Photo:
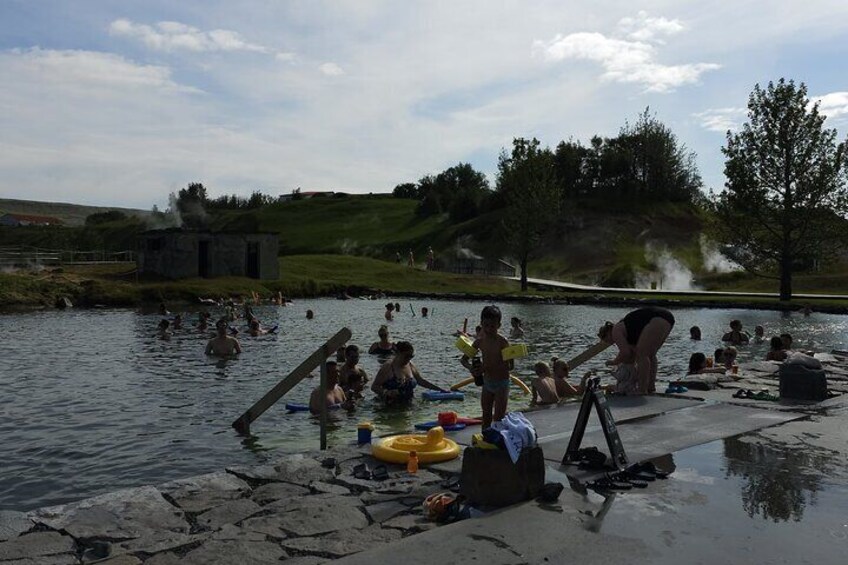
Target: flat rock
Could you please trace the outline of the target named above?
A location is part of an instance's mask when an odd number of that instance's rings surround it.
[[[261,511],[262,507],[251,499],[241,499],[228,502],[205,512],[197,516],[197,523],[209,529],[215,530],[219,529],[226,524],[234,524],[243,520]]]
[[[230,524],[226,524],[220,529],[212,534],[211,539],[223,541],[233,540],[250,541],[265,541],[266,537],[265,534],[242,527],[236,526]]]
[[[391,518],[401,513],[409,511],[408,507],[400,502],[396,501],[388,501],[371,505],[366,507],[366,511],[371,518],[373,522],[382,523]]]
[[[208,538],[208,534],[186,534],[179,532],[162,531],[129,540],[114,543],[112,549],[112,554],[141,552],[153,554],[176,549],[190,545],[204,540]]]
[[[323,467],[319,460],[299,454],[293,454],[285,457],[275,462],[274,466],[278,474],[276,480],[307,486],[314,481],[329,481],[335,477],[335,468],[330,469]]]
[[[250,518],[246,520],[242,523],[242,528],[257,536],[261,536],[264,539],[266,535],[274,538],[283,539],[288,537],[288,533],[282,529],[283,522],[280,515],[274,514],[273,515],[261,516]],[[284,523],[289,524],[288,519]]]
[[[289,501],[287,505],[279,507],[278,522],[278,527],[282,530],[298,536],[307,536],[343,530],[364,528],[369,524],[365,515],[358,505],[358,498],[352,497],[341,497],[330,495],[315,495]]]
[[[143,562],[141,560],[133,556],[129,555],[122,555],[114,557],[100,561],[96,561],[97,565],[139,565]]]
[[[396,528],[406,531],[417,532],[427,531],[438,527],[436,523],[429,520],[421,514],[409,514],[395,517],[383,523],[383,527]]]
[[[76,548],[74,539],[56,532],[38,532],[21,536],[0,544],[0,562],[27,558],[32,559],[43,556],[50,556],[73,553]]]
[[[0,510],[0,542],[16,537],[30,529],[35,524],[28,518],[26,513],[6,510]]]
[[[314,493],[322,493],[342,495],[348,495],[351,493],[349,488],[339,485],[332,484],[320,481],[314,481],[309,484],[309,490]]]
[[[404,472],[390,473],[389,478],[381,481],[371,479],[367,480],[355,478],[351,475],[342,474],[336,477],[336,482],[355,487],[380,493],[395,493],[408,495],[417,491],[417,487],[442,482],[443,480],[439,475],[425,470],[420,470],[415,474],[411,474]]]
[[[221,472],[167,482],[157,487],[159,491],[173,499],[182,509],[190,512],[199,513],[219,505],[227,501],[241,498],[248,495],[251,491],[250,486],[243,480],[229,473]]]
[[[181,559],[174,553],[167,552],[155,555],[145,561],[145,565],[178,565]]]
[[[315,556],[299,556],[286,560],[285,563],[287,565],[320,565],[329,561],[328,559],[323,558]]]
[[[75,554],[59,554],[57,555],[43,556],[5,561],[2,562],[3,565],[77,565],[80,563]]]
[[[42,508],[28,513],[29,518],[54,530],[63,530],[75,538],[120,539],[124,540],[152,535],[157,532],[168,531],[188,533],[189,525],[184,518],[184,513],[166,501],[158,490],[150,485],[136,488],[121,490],[65,505]]]
[[[258,481],[268,481],[277,480],[279,473],[274,465],[266,465],[248,466],[232,466],[226,467],[226,472],[234,475],[240,478]]]
[[[279,565],[280,560],[288,556],[286,552],[277,544],[265,541],[248,541],[244,540],[228,541],[210,540],[187,554],[178,562],[182,565],[228,565],[241,564],[260,565],[267,564]]]
[[[260,504],[283,499],[287,499],[304,496],[310,493],[310,490],[302,486],[296,485],[290,483],[273,482],[255,488],[250,498]]]
[[[360,530],[349,529],[336,532],[333,536],[317,537],[303,537],[284,540],[280,543],[285,548],[297,551],[312,552],[326,554],[336,557],[340,557],[373,548],[377,545],[398,540],[403,536],[399,529],[384,529],[376,524]]]

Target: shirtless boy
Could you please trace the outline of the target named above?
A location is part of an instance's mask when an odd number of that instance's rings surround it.
[[[559,399],[556,388],[556,384],[552,375],[550,366],[544,362],[537,362],[534,367],[537,378],[533,379],[531,383],[532,395],[532,403],[537,404],[554,404],[558,403]]]
[[[483,379],[483,389],[481,394],[482,420],[482,429],[486,429],[491,426],[493,420],[500,421],[506,414],[509,388],[511,383],[510,372],[513,366],[513,361],[503,361],[502,350],[510,346],[508,340],[498,332],[501,325],[501,312],[495,305],[484,307],[481,314],[481,334],[473,343],[473,347],[482,353],[482,366],[474,366],[469,358],[464,354],[460,362],[477,377],[481,372]]]
[[[368,377],[365,371],[358,363],[360,356],[360,352],[358,346],[351,344],[346,347],[344,351],[344,363],[341,368],[339,381],[342,388],[348,397],[353,398],[361,398],[365,385],[368,381]]]
[[[221,319],[216,324],[216,329],[217,335],[208,341],[205,351],[205,355],[212,355],[222,357],[226,357],[241,353],[241,349],[240,344],[236,338],[227,335],[227,331],[228,325],[226,319]]]

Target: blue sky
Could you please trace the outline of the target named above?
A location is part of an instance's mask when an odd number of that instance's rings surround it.
[[[828,125],[848,132],[848,75],[844,72],[848,46],[848,4],[845,0],[700,2],[558,1],[278,1],[0,1],[0,197],[148,208],[167,203],[167,194],[195,181],[204,182],[211,194],[288,193],[293,189],[381,192],[465,161],[494,177],[497,154],[516,137],[537,137],[548,146],[568,137],[586,141],[594,134],[613,135],[647,106],[694,152],[707,188],[720,188],[724,183],[721,150],[725,130],[744,122],[746,101],[754,84],[785,77],[807,83],[811,97],[821,98]]]

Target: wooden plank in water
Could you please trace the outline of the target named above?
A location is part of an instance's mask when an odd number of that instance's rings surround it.
[[[570,370],[573,370],[580,365],[596,356],[608,348],[612,344],[601,341],[596,344],[588,348],[567,362]]]
[[[319,348],[258,401],[232,423],[232,427],[242,434],[248,434],[251,423],[308,375],[314,369],[326,361],[326,359],[340,347],[350,340],[352,335],[348,328],[343,328]]]

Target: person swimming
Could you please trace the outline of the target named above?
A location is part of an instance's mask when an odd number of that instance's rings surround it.
[[[221,319],[216,322],[216,336],[207,342],[204,354],[221,357],[227,357],[242,353],[239,341],[235,338],[227,335],[228,324],[226,319]]]
[[[394,343],[389,340],[389,331],[387,325],[381,325],[378,331],[379,341],[373,343],[370,347],[368,351],[369,354],[380,355],[393,355],[396,351],[396,347]]]

